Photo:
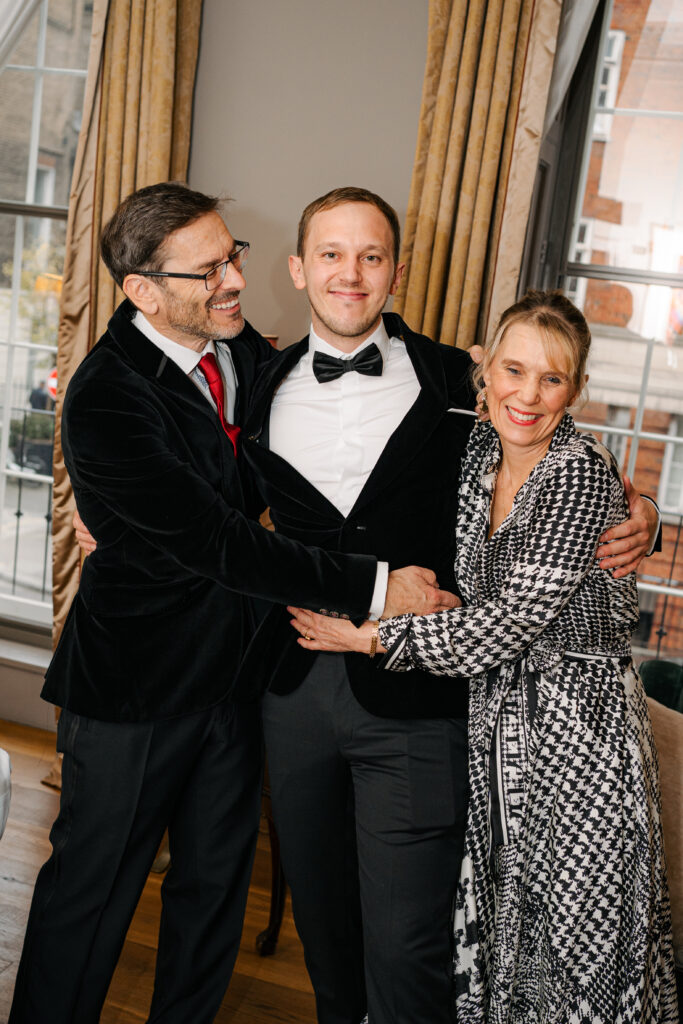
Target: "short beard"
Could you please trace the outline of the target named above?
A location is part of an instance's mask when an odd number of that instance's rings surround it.
[[[242,316],[236,319],[234,323],[227,327],[211,324],[208,308],[209,303],[204,307],[206,311],[206,317],[201,317],[197,310],[199,303],[195,303],[190,309],[167,291],[169,298],[166,314],[169,326],[180,333],[194,339],[200,339],[206,342],[233,338],[238,336],[244,328],[244,320]]]
[[[381,312],[373,316],[369,316],[362,320],[354,324],[345,323],[332,318],[328,315],[323,316],[310,299],[309,295],[309,301],[312,309],[322,324],[331,332],[341,337],[353,339],[365,334],[367,337],[378,324],[381,318]]]

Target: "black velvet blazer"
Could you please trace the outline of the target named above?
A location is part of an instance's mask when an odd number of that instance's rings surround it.
[[[254,391],[243,434],[243,453],[268,506],[277,532],[300,541],[333,550],[373,554],[389,563],[391,570],[413,564],[435,569],[440,586],[453,590],[455,526],[460,461],[475,417],[457,410],[473,410],[475,401],[470,381],[471,360],[466,353],[413,333],[396,314],[383,314],[388,333],[404,340],[421,388],[418,398],[390,439],[347,518],[285,460],[271,451],[265,442],[272,397],[280,382],[308,349],[308,337],[283,352],[263,369]],[[365,655],[346,654],[347,667],[356,698],[370,713],[385,717],[465,716],[467,711],[466,683],[417,671],[396,674],[375,669],[380,657],[372,661]],[[261,624],[241,670],[237,690],[241,695],[256,687],[285,695],[297,687],[310,667],[313,655],[299,647],[285,611],[273,608]],[[324,607],[340,612],[331,597]]]
[[[231,443],[211,406],[186,375],[130,323],[134,308],[125,301],[113,316],[104,335],[76,371],[66,393],[62,422],[62,445],[79,512],[98,543],[96,551],[85,560],[80,585],[47,675],[42,697],[82,715],[109,721],[134,721],[169,717],[205,708],[227,697],[254,623],[249,595],[316,608],[328,601],[355,617],[367,614],[375,580],[376,558],[368,556],[343,556],[306,548],[282,535],[275,536],[249,517],[248,503]],[[274,353],[268,344],[249,326],[229,344],[238,380],[237,422],[258,370]]]

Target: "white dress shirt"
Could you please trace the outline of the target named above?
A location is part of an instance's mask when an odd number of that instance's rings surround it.
[[[210,393],[206,379],[198,364],[203,356],[210,353],[216,356],[224,387],[224,414],[227,421],[233,423],[237,389],[237,380],[231,355],[227,346],[222,345],[217,348],[212,340],[207,341],[204,349],[200,352],[171,340],[157,330],[138,309],[135,314],[132,321],[135,327],[156,346],[186,374],[202,393],[215,410],[216,406]]]
[[[202,392],[214,409],[216,408],[205,378],[198,365],[203,355],[210,353],[216,355],[224,384],[225,404],[225,415],[229,422],[233,421],[237,390],[237,380],[231,356],[227,346],[220,345],[217,351],[213,341],[208,341],[204,349],[199,352],[168,339],[152,326],[142,313],[138,310],[133,318],[133,324],[154,344],[185,373]],[[376,580],[370,610],[370,618],[379,618],[385,605],[388,576],[388,562],[378,562]],[[301,361],[308,360],[309,372],[314,384],[320,388],[311,371],[312,352]],[[331,354],[339,355],[338,351],[320,340],[320,345]],[[386,437],[366,473],[364,479],[368,476],[386,440]],[[382,325],[381,329],[385,344],[388,350],[389,340]],[[322,490],[317,481],[311,475],[307,478]],[[376,339],[377,331],[371,338],[366,340],[365,345]],[[411,366],[416,393],[419,389]],[[356,373],[343,375],[347,377],[361,377]],[[333,386],[339,382],[331,382],[324,387]],[[348,506],[347,513],[353,505],[354,498]],[[356,497],[362,486],[362,482],[358,487]],[[306,409],[300,411],[306,416]],[[397,342],[401,346],[405,347],[402,342]],[[384,372],[386,374],[386,356]],[[279,449],[271,445],[280,454]],[[397,422],[403,417],[399,416]]]
[[[375,331],[353,353],[342,353],[317,336],[311,328],[309,339],[309,349],[276,391],[271,407],[269,436],[271,449],[285,459],[325,496],[344,516],[348,516],[389,439],[417,398],[420,388],[404,342],[397,338],[389,338],[382,322]],[[384,358],[382,376],[373,377],[354,372],[345,373],[333,381],[319,383],[313,374],[312,363],[315,350],[343,359],[353,356],[374,342]],[[378,618],[384,607],[389,564],[380,561],[369,617]]]

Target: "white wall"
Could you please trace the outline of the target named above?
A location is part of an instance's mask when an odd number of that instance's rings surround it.
[[[299,214],[309,201],[339,185],[358,185],[377,191],[395,207],[402,223],[405,219],[415,148],[427,43],[428,0],[205,0],[196,91],[189,183],[199,190],[230,195],[236,202],[227,205],[226,219],[233,235],[252,243],[244,307],[247,317],[262,332],[279,334],[281,346],[304,335],[309,327],[305,296],[293,289],[287,269],[287,255],[294,251]]]

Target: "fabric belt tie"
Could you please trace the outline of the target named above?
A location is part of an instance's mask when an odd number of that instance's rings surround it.
[[[231,441],[236,456],[237,454],[237,441],[240,431],[240,427],[230,423],[226,419],[224,413],[224,388],[216,357],[211,353],[207,353],[200,360],[198,365],[206,379],[210,393],[215,402],[221,423],[225,432]]]
[[[318,351],[314,353],[312,366],[315,377],[320,384],[337,379],[345,373],[353,371],[369,376],[381,376],[383,368],[383,361],[381,353],[376,344],[372,343],[356,355],[349,359],[337,358]]]

